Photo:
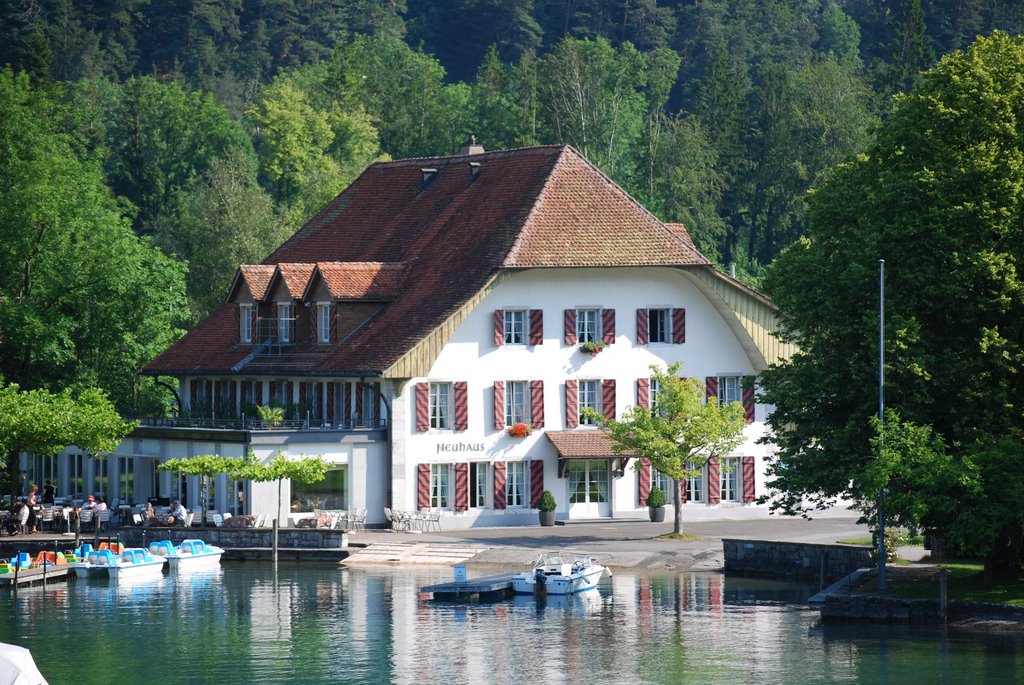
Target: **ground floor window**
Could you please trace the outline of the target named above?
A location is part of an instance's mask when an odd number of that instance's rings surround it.
[[[316,483],[308,484],[293,481],[292,488],[292,509],[299,511],[311,511],[315,509],[336,509],[343,510],[347,508],[348,465],[338,465],[328,468],[325,479]]]
[[[685,480],[686,492],[686,500],[689,502],[698,502],[703,501],[703,477],[699,469],[695,475]],[[693,469],[693,464],[687,464],[687,469]]]
[[[430,507],[435,508],[449,508],[450,502],[450,465],[444,464],[432,464],[430,478]]]
[[[652,469],[652,483],[663,491],[667,502],[674,505],[673,494],[674,493],[672,479],[667,476],[656,469]]]
[[[527,501],[526,494],[525,463],[521,462],[508,462],[507,467],[506,490],[506,506],[509,508],[526,506]]]
[[[739,478],[739,458],[723,458],[721,461],[721,501],[739,501],[739,490],[738,486]]]
[[[609,486],[608,471],[608,462],[604,460],[573,460],[568,463],[569,471],[569,490],[570,504],[591,504],[608,502],[608,490]]]
[[[487,504],[488,478],[488,465],[485,463],[469,463],[469,478],[470,486],[468,507],[472,508],[485,508]]]
[[[94,471],[93,486],[92,490],[94,494],[102,495],[110,499],[111,493],[108,489],[109,484],[108,473],[108,461],[104,458],[93,460]]]
[[[135,457],[119,457],[119,484],[117,496],[119,502],[124,503],[130,503],[134,501],[135,480],[134,473]]]
[[[48,479],[55,488],[58,488],[57,467],[57,456],[34,456],[29,459],[28,480],[27,488],[33,484],[38,486],[38,490],[37,497],[41,500],[44,490],[44,484]]]

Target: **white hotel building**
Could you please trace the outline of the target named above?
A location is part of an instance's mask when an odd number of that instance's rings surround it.
[[[94,460],[71,451],[57,460],[30,459],[30,479],[55,478],[63,490],[102,491],[121,503],[181,495],[189,507],[199,506],[197,481],[155,470],[162,459],[213,453],[229,456],[322,455],[331,466],[327,481],[314,485],[285,484],[284,507],[277,513],[277,485],[217,480],[208,505],[223,511],[284,516],[317,508],[367,509],[369,525],[384,525],[384,509],[441,508],[443,528],[536,523],[535,504],[544,488],[555,494],[560,519],[646,516],[643,500],[657,474],[611,454],[603,432],[579,419],[584,406],[614,417],[650,397],[650,366],[682,362],[684,375],[701,378],[722,401],[744,401],[747,412],[746,440],[725,466],[714,464],[686,484],[685,518],[763,516],[768,508],[754,502],[763,492],[765,445],[758,444],[768,407],[754,404],[751,378],[791,351],[772,337],[777,312],[767,298],[720,272],[698,252],[682,226],[663,224],[568,145],[487,153],[475,145],[452,157],[376,163],[260,265],[241,265],[225,304],[146,367],[145,374],[178,379],[176,417],[145,420],[109,459]],[[284,407],[285,422],[271,427],[256,421],[256,404]],[[589,339],[606,345],[593,357],[579,349]],[[528,424],[530,434],[517,438],[508,428]]]

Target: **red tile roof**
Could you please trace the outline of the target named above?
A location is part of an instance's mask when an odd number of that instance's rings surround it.
[[[546,431],[545,435],[555,448],[560,458],[608,458],[618,456],[629,456],[633,453],[629,452],[618,455],[612,451],[611,444],[609,440],[610,431],[600,430],[584,430],[560,431]]]
[[[338,300],[355,299],[380,300],[390,300],[398,296],[409,267],[405,264],[370,262],[321,262],[316,265],[333,298]]]
[[[240,265],[240,272],[253,298],[257,300],[262,300],[265,298],[268,285],[277,268],[272,265]]]
[[[391,302],[350,336],[324,354],[313,355],[304,365],[309,375],[380,375],[485,287],[504,268],[576,266],[705,265],[709,262],[675,231],[669,229],[569,146],[547,146],[463,156],[393,161],[374,164],[264,261],[265,266],[277,265],[291,294],[302,293],[316,264],[344,262],[350,266],[320,269],[333,292],[374,297],[388,295]],[[230,343],[237,329],[212,334],[206,328],[224,325],[219,310],[147,366],[146,373],[179,374],[198,369],[217,374],[232,368],[223,364],[240,356]],[[371,279],[369,263],[381,269]],[[475,177],[468,162],[480,163]],[[437,170],[428,180],[422,169]],[[243,358],[252,348],[239,348]]]

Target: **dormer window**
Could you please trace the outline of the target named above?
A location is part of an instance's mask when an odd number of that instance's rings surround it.
[[[253,342],[253,306],[250,304],[243,304],[239,306],[240,342],[244,344],[248,344]]]
[[[292,342],[292,324],[293,320],[291,303],[277,303],[278,327],[278,341],[281,343],[288,343]]]
[[[317,320],[318,342],[323,343],[330,343],[331,335],[331,307],[330,303],[317,303]]]

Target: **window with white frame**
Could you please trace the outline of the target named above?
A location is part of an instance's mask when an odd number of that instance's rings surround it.
[[[434,429],[449,429],[451,426],[450,422],[451,410],[451,399],[452,395],[450,383],[430,383],[429,405],[430,427]]]
[[[665,495],[666,499],[669,503],[673,503],[672,497],[673,493],[672,482],[671,478],[656,469],[652,469],[652,484],[655,485],[661,489]]]
[[[593,342],[601,341],[600,319],[600,309],[577,309],[576,313],[577,333],[577,339],[578,343]]]
[[[718,381],[718,396],[719,404],[722,405],[732,402],[737,402],[741,401],[741,376],[719,376]]]
[[[119,482],[117,496],[118,500],[123,503],[135,502],[135,478],[134,471],[135,457],[118,457],[118,464]]]
[[[526,382],[522,381],[506,381],[506,394],[505,401],[506,425],[511,427],[519,423],[528,423],[526,393]]]
[[[430,506],[433,508],[448,508],[450,501],[450,478],[451,466],[447,464],[431,464],[430,487]]]
[[[506,506],[510,508],[517,507],[525,507],[527,500],[526,495],[525,462],[508,462],[507,466],[506,487]]]
[[[322,343],[329,343],[331,336],[331,307],[330,303],[317,303],[318,342]]]
[[[596,425],[596,420],[584,415],[584,409],[589,408],[596,412],[600,413],[599,381],[595,380],[579,380],[578,388],[579,425]]]
[[[721,461],[721,501],[739,501],[739,458],[723,458]]]
[[[659,413],[659,409],[658,405],[659,401],[659,395],[661,388],[660,380],[651,378],[649,382],[649,400],[650,410],[653,415]]]
[[[239,310],[240,336],[240,342],[245,343],[249,343],[253,342],[253,306],[250,304],[241,304]]]
[[[487,504],[488,465],[486,463],[472,462],[469,465],[469,501],[468,506],[471,508],[485,508]]]
[[[69,454],[67,462],[68,466],[68,484],[67,493],[77,498],[85,495],[84,460],[84,454]]]
[[[293,318],[291,302],[282,302],[277,304],[278,343],[287,343],[291,342],[292,334],[292,324]]]
[[[525,344],[525,329],[526,313],[522,310],[504,310],[504,340],[506,344]]]
[[[667,343],[671,342],[671,314],[669,309],[665,308],[652,308],[648,310],[649,324],[649,342],[654,343]]]
[[[686,493],[688,502],[698,502],[703,501],[703,477],[700,469],[697,469],[695,474],[685,480]],[[694,467],[694,464],[686,464],[686,468],[691,471]]]

